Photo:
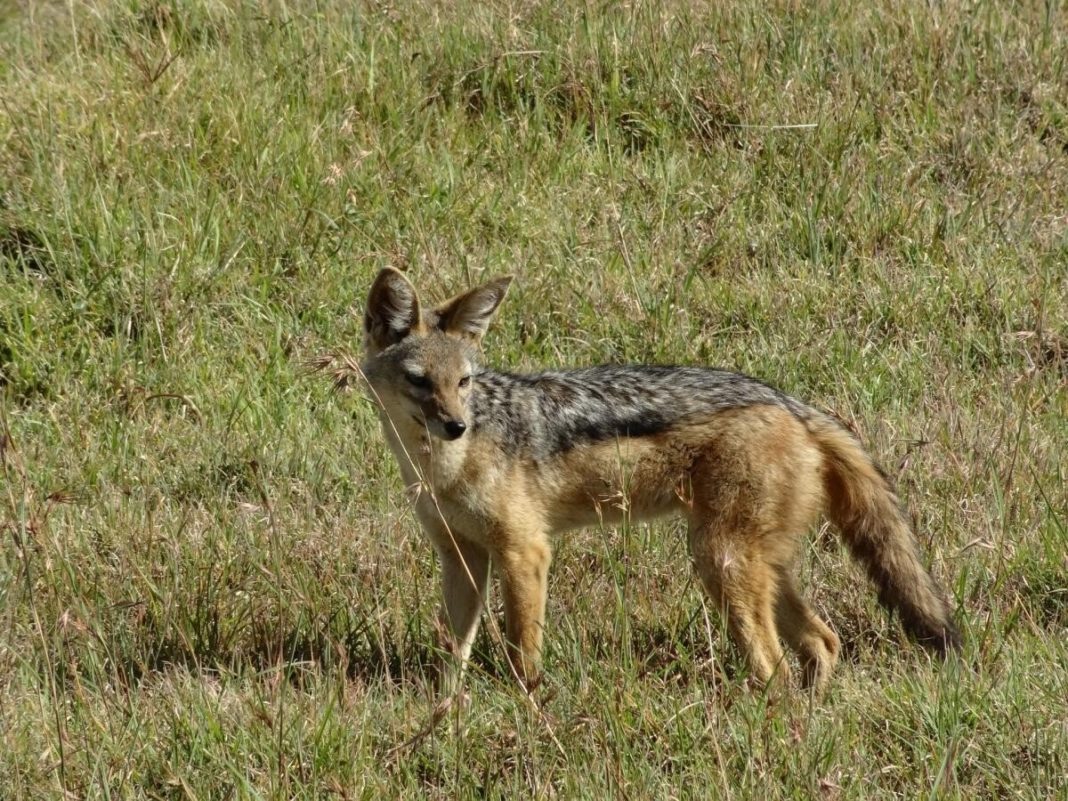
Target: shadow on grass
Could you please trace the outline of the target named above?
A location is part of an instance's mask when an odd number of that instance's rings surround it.
[[[48,248],[43,238],[35,231],[29,228],[17,226],[0,228],[0,259],[9,260],[25,272],[43,276],[50,275],[54,270],[54,265]]]
[[[423,637],[410,630],[371,628],[370,624],[345,630],[301,626],[255,627],[229,639],[226,633],[210,626],[203,630],[184,630],[146,614],[135,632],[119,629],[102,639],[73,632],[49,641],[49,654],[42,653],[38,639],[33,659],[42,677],[50,673],[55,683],[72,689],[83,684],[112,685],[133,689],[175,670],[203,676],[282,676],[296,688],[339,674],[358,685],[385,684],[417,691],[436,679],[438,654],[431,637]]]

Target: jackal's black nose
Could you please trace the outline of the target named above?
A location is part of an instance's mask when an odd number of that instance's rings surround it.
[[[451,420],[444,423],[444,430],[449,439],[456,439],[463,435],[467,427],[463,421],[455,420]]]

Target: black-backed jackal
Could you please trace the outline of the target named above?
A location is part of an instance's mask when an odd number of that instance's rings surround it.
[[[606,366],[518,375],[480,367],[477,347],[509,286],[510,277],[497,279],[426,310],[412,285],[399,271],[387,268],[376,277],[367,302],[364,374],[405,481],[420,488],[415,510],[441,561],[444,621],[453,636],[445,686],[453,688],[474,643],[493,565],[503,592],[508,658],[518,677],[528,685],[538,674],[542,644],[552,533],[597,523],[681,513],[689,522],[688,545],[696,570],[759,681],[782,680],[788,673],[779,637],[798,655],[806,687],[824,687],[839,654],[839,639],[798,592],[793,573],[799,538],[824,511],[876,585],[881,602],[898,613],[908,634],[941,655],[959,646],[960,639],[943,592],[922,564],[908,520],[888,481],[852,435],[832,418],[752,378],[731,372],[694,367]]]

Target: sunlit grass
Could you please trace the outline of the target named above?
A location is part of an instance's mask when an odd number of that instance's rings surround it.
[[[1054,798],[1068,793],[1066,444],[1068,411],[1068,21],[1056,6],[770,3],[684,4],[87,3],[0,4],[0,784],[7,798],[627,797],[632,798]],[[560,541],[551,575],[545,682],[535,709],[513,684],[492,635],[480,638],[462,711],[451,710],[430,734],[436,569],[368,403],[304,373],[303,362],[327,348],[358,349],[362,301],[373,275],[387,263],[405,269],[425,293],[442,296],[502,271],[519,276],[486,343],[486,359],[513,368],[632,360],[723,365],[755,374],[853,423],[905,495],[926,555],[958,605],[967,643],[960,661],[940,666],[905,641],[829,532],[813,532],[799,569],[808,593],[843,638],[844,657],[827,698],[771,704],[755,690],[696,587],[677,523],[587,531]]]

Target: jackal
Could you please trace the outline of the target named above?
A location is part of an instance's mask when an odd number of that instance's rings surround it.
[[[503,593],[508,659],[517,676],[527,687],[538,677],[551,553],[550,534],[593,524],[679,513],[687,518],[689,552],[706,592],[718,607],[756,680],[781,682],[789,674],[779,637],[798,655],[804,687],[825,687],[840,650],[839,638],[800,595],[792,574],[799,538],[824,511],[876,585],[881,603],[898,613],[907,633],[942,656],[961,644],[946,597],[922,563],[906,514],[885,476],[851,433],[829,416],[753,378],[714,368],[653,366],[602,366],[520,375],[480,367],[479,344],[512,279],[501,277],[427,310],[412,284],[398,270],[384,269],[371,287],[365,315],[365,358],[361,368],[406,483],[420,488],[414,508],[441,561],[442,617],[453,638],[445,686],[454,687],[475,639],[493,566]]]

